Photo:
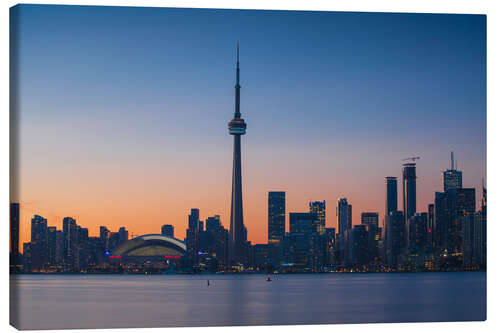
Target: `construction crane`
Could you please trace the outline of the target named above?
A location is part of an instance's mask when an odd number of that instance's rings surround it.
[[[421,158],[419,157],[411,157],[407,158],[401,160],[403,161],[405,161],[412,160],[410,161],[414,162],[419,159]]]

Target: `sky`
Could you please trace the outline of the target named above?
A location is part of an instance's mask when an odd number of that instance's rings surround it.
[[[63,216],[72,216],[94,236],[102,224],[114,232],[124,225],[132,235],[159,233],[162,224],[174,224],[176,238],[184,239],[190,208],[200,208],[200,219],[219,214],[225,227],[229,227],[233,139],[226,128],[234,113],[234,95],[236,44],[240,43],[241,91],[241,113],[247,124],[247,133],[242,139],[243,199],[244,220],[251,242],[267,243],[267,192],[286,190],[287,230],[289,212],[307,212],[309,201],[326,200],[326,227],[336,227],[336,201],[345,196],[353,208],[353,224],[359,224],[362,211],[375,211],[384,214],[385,176],[398,176],[399,209],[402,205],[401,166],[404,158],[417,156],[417,211],[426,211],[436,191],[442,191],[442,171],[449,166],[450,151],[454,151],[465,187],[475,187],[479,203],[481,179],[486,177],[486,17],[482,15],[392,14],[325,12],[224,10],[120,7],[21,5],[13,17],[18,52],[16,62],[19,164],[13,172],[18,189],[10,197],[21,204],[21,242],[29,242],[30,220],[35,213],[48,218],[48,224],[61,228]]]

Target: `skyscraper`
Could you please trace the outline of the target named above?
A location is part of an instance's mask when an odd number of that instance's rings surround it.
[[[285,235],[285,192],[270,191],[268,195],[268,244],[274,243],[278,243],[281,238]]]
[[[317,215],[314,213],[291,213],[289,215],[290,238],[291,242],[290,253],[293,259],[294,265],[301,267],[313,266],[314,256],[314,249],[313,245],[314,241],[314,235],[317,234],[314,230],[314,224],[317,220]]]
[[[433,203],[428,205],[428,234],[427,245],[432,246],[436,246],[437,242],[436,223],[435,222],[435,203],[434,205]]]
[[[188,217],[188,228],[191,229],[198,229],[199,227],[199,209],[195,208],[192,208],[189,216]]]
[[[161,234],[162,234],[169,237],[174,237],[174,226],[172,225],[166,224],[161,227]]]
[[[435,192],[434,211],[434,222],[435,228],[433,238],[435,241],[435,245],[441,249],[451,249],[451,241],[449,238],[452,232],[452,226],[450,222],[451,218],[451,201],[449,198],[448,192]]]
[[[47,228],[48,249],[48,261],[50,265],[55,265],[56,263],[56,259],[57,239],[57,231],[56,227],[52,226]]]
[[[209,232],[213,232],[217,231],[220,228],[221,224],[220,217],[219,215],[215,215],[212,217],[207,217],[206,222],[206,231]]]
[[[32,257],[31,242],[27,242],[29,243],[23,243],[23,247],[22,264],[22,270],[25,272],[31,272],[33,268],[32,263]]]
[[[76,220],[70,217],[64,217],[63,220],[63,226],[64,248],[64,262],[67,266],[67,268],[71,270],[75,268],[75,259],[76,259],[75,255],[77,235],[76,224]]]
[[[455,153],[451,152],[451,158],[450,169],[445,170],[443,173],[443,188],[444,192],[446,192],[451,189],[455,189],[456,190],[462,188],[462,172],[457,170],[456,169],[454,158],[454,154]]]
[[[394,212],[397,211],[398,202],[397,191],[397,179],[398,178],[389,176],[390,177],[386,177],[386,209],[385,214],[386,216],[390,214],[390,212]]]
[[[336,211],[338,227],[338,248],[340,255],[345,260],[349,260],[348,256],[349,240],[349,236],[351,231],[352,225],[352,206],[348,202],[346,198],[340,198],[337,203]]]
[[[64,235],[62,230],[56,230],[56,240],[55,259],[55,264],[59,265],[63,262],[64,256]]]
[[[31,262],[33,269],[38,270],[42,268],[47,261],[48,257],[48,251],[47,244],[48,246],[47,233],[47,220],[41,216],[35,214],[31,221],[31,249],[32,253]]]
[[[482,181],[482,194],[481,209],[481,213],[485,216],[486,216],[487,210],[487,190],[484,183],[484,178]]]
[[[352,230],[351,235],[349,239],[349,252],[348,261],[350,264],[363,265],[368,264],[369,254],[369,243],[367,225],[355,225]]]
[[[337,215],[338,229],[338,233],[342,236],[346,230],[350,230],[352,226],[352,205],[348,204],[348,202],[346,198],[341,198],[338,200],[336,213]]]
[[[100,226],[99,230],[100,230],[99,238],[100,240],[101,246],[104,251],[107,251],[108,249],[108,239],[110,232],[105,226]]]
[[[476,203],[475,188],[461,188],[456,190],[456,198],[457,202],[456,203],[457,214],[462,215],[466,213],[474,213],[476,209]]]
[[[236,74],[235,97],[235,109],[234,118],[228,123],[229,132],[234,138],[233,164],[232,185],[231,210],[230,218],[231,258],[232,262],[241,262],[245,261],[244,257],[246,245],[246,234],[243,219],[242,185],[241,154],[241,136],[246,133],[246,124],[241,117],[240,108],[240,87],[239,79],[240,75],[239,62],[239,44],[237,50]]]
[[[206,231],[202,233],[202,236],[200,242],[201,251],[211,254],[214,258],[214,254],[218,265],[222,268],[228,264],[228,243],[229,239],[228,235],[228,231],[222,226],[220,217],[219,215],[215,215],[211,217],[207,217],[206,222],[205,229]]]
[[[117,243],[121,244],[127,241],[129,236],[129,234],[125,227],[120,227],[118,232],[119,238],[119,242]]]
[[[412,216],[409,220],[408,237],[408,246],[416,248],[423,248],[427,243],[428,218],[428,212],[422,213],[417,213]]]
[[[383,230],[383,252],[385,252],[384,258],[387,260],[388,258],[387,253],[389,253],[389,245],[388,241],[389,233],[388,225],[390,216],[393,212],[397,212],[398,206],[398,202],[397,177],[387,176],[385,181],[386,187],[386,200]]]
[[[450,188],[448,191],[435,193],[435,209],[434,224],[435,224],[437,244],[440,248],[449,252],[460,252],[462,247],[461,241],[462,239],[462,227],[460,218],[466,214],[474,213],[476,204],[475,199],[475,188]]]
[[[386,221],[386,260],[388,267],[394,268],[397,267],[398,261],[398,257],[401,253],[404,247],[406,242],[405,237],[405,225],[404,216],[402,211],[394,211],[389,214]]]
[[[325,201],[317,201],[313,202],[310,202],[309,207],[310,207],[310,211],[311,213],[315,213],[317,216],[317,220],[314,225],[314,231],[320,233],[318,234],[323,234],[325,233],[326,223],[326,205]]]
[[[192,261],[192,263],[196,263],[198,254],[197,254],[199,246],[199,209],[193,208],[188,218],[188,228],[186,232],[186,245],[187,255],[188,259]]]
[[[317,217],[315,213],[290,213],[289,220],[290,233],[291,235],[299,233],[306,233],[310,234],[310,233],[314,232],[313,227]]]
[[[11,271],[17,271],[19,262],[19,203],[11,203],[10,206],[10,263]]]
[[[370,225],[374,225],[372,226],[378,227],[379,223],[379,216],[377,212],[362,212],[361,217],[361,224],[369,226]]]
[[[374,224],[364,224],[367,226],[368,238],[368,256],[369,262],[378,263],[384,257],[382,239],[382,229]]]
[[[477,267],[484,269],[486,268],[486,216],[480,212],[475,213],[469,213],[460,217],[460,222],[462,226],[462,235],[463,243],[462,247],[463,255],[463,267]]]
[[[413,216],[416,212],[416,163],[404,163],[403,166],[403,212],[407,231],[408,229],[408,222],[411,216]]]

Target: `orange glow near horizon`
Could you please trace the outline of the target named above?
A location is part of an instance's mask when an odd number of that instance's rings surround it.
[[[59,177],[44,177],[40,174],[21,180],[21,185],[20,240],[21,244],[30,240],[30,221],[35,213],[48,219],[48,225],[62,229],[62,219],[66,216],[74,217],[80,226],[88,228],[90,236],[99,236],[99,226],[105,226],[115,233],[123,225],[129,232],[129,237],[159,232],[163,224],[173,224],[176,238],[184,239],[191,207],[200,209],[200,219],[204,221],[209,216],[220,215],[224,227],[229,228],[231,162],[228,155],[228,163],[206,166],[189,167],[177,170],[157,166],[129,167],[101,167],[101,178],[88,177],[96,171],[91,168],[81,171],[81,180],[75,179],[71,173],[59,173]],[[326,200],[326,227],[336,227],[336,202],[339,197],[346,197],[353,206],[353,224],[360,224],[361,211],[378,211],[382,225],[384,201],[384,178],[373,174],[361,173],[356,184],[349,184],[349,179],[357,178],[354,170],[349,172],[344,179],[329,177],[321,171],[303,169],[304,165],[290,166],[287,171],[275,173],[282,165],[271,167],[254,162],[244,166],[243,179],[244,223],[248,230],[248,239],[254,243],[267,243],[267,199],[269,191],[284,190],[286,195],[287,230],[289,212],[307,212],[309,201]],[[427,197],[419,202],[419,210],[424,210],[433,197],[429,189]],[[300,178],[294,177],[297,172],[309,175]],[[349,189],[342,192],[335,189]]]

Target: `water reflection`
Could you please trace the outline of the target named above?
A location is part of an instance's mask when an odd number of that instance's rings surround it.
[[[265,275],[209,275],[210,287],[206,284],[207,276],[174,276],[68,275],[21,275],[11,277],[11,308],[22,329],[93,328],[242,325],[346,323],[484,320],[486,315],[486,274],[475,272],[465,273],[366,274],[281,275],[268,282]]]

